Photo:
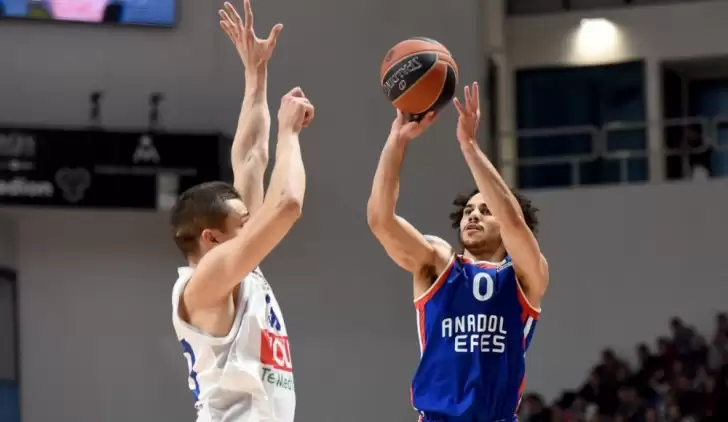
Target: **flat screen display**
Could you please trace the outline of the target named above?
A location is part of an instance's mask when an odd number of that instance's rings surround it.
[[[0,0],[0,19],[22,19],[109,24],[135,25],[169,27],[174,26],[176,22],[176,4],[178,0]]]

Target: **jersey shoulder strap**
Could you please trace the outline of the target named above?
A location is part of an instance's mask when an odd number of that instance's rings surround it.
[[[172,318],[174,327],[179,339],[193,335],[193,336],[198,334],[195,329],[181,318],[179,314],[179,307],[185,287],[191,278],[194,272],[193,267],[179,267],[178,272],[179,276],[173,287],[172,296],[172,307],[173,313]]]

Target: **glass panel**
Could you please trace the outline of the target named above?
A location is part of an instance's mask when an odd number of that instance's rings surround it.
[[[612,153],[635,151],[644,157],[647,147],[647,131],[643,124],[635,124],[630,122],[643,122],[646,116],[644,89],[644,64],[640,61],[612,65],[521,70],[516,73],[519,175],[521,187],[545,186],[552,187],[557,181],[584,184],[607,184],[630,180],[643,181],[646,173],[646,161],[641,159],[630,167],[626,161],[623,166],[610,157]],[[582,162],[573,170],[570,165],[577,157]],[[548,163],[541,163],[537,159],[547,159]],[[606,125],[610,130],[601,130]]]

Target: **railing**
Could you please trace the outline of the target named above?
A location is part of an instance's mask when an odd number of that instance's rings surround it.
[[[512,16],[557,13],[581,10],[587,10],[611,8],[620,8],[634,6],[638,6],[683,3],[692,3],[706,0],[653,0],[649,2],[643,1],[637,3],[623,0],[617,0],[607,3],[603,1],[581,0],[562,0],[542,1],[536,2],[533,0],[507,0],[508,14]]]
[[[702,166],[715,177],[728,177],[728,115],[714,118],[694,117],[664,120],[660,122],[610,122],[601,127],[589,126],[576,126],[522,130],[517,132],[518,148],[518,159],[514,162],[501,162],[504,167],[517,172],[521,187],[560,187],[590,184],[636,183],[649,181],[649,168],[659,163],[665,169],[663,179],[689,178],[695,167]],[[659,148],[650,147],[650,139],[655,137]]]

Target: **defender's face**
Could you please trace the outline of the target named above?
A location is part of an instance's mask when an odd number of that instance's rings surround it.
[[[221,239],[219,239],[220,243],[231,239],[235,237],[249,219],[250,215],[243,202],[239,199],[233,199],[225,201],[231,210],[226,219],[224,233],[221,233]]]
[[[481,247],[492,242],[500,242],[500,231],[499,224],[491,214],[481,194],[479,193],[471,197],[464,209],[460,224],[460,231],[462,244],[467,249],[471,249]]]
[[[250,215],[246,207],[240,199],[232,199],[225,201],[229,208],[229,212],[224,223],[223,229],[208,229],[204,230],[200,239],[200,250],[206,252],[215,246],[225,242],[235,237],[249,219]]]

